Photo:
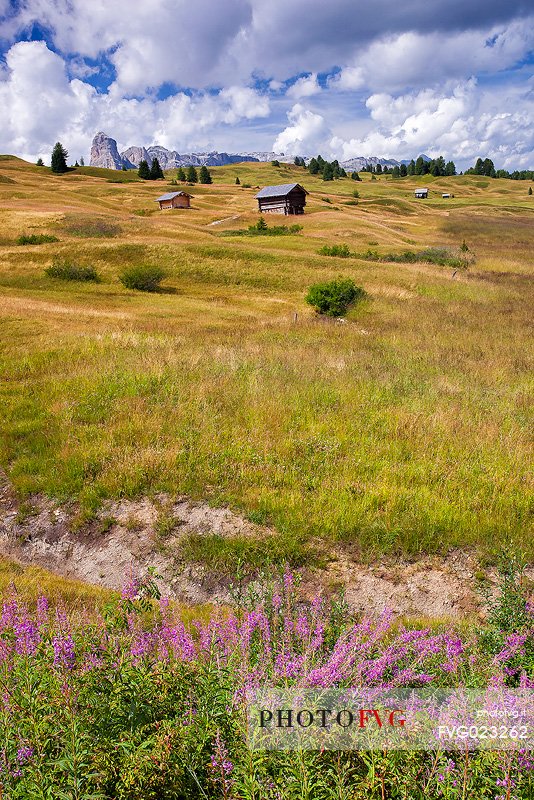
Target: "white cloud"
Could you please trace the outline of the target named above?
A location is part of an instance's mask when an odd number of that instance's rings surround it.
[[[506,26],[472,31],[455,32],[447,35],[440,31],[425,33],[410,31],[376,40],[363,50],[359,50],[353,58],[353,65],[348,64],[332,82],[338,89],[350,91],[364,86],[390,91],[411,87],[427,86],[436,82],[458,78],[482,72],[496,72],[510,67],[523,58],[534,48],[534,26],[532,18],[529,23],[515,21]]]
[[[0,128],[0,151],[16,153],[32,159],[39,155],[46,156],[56,140],[60,139],[75,158],[88,153],[92,137],[97,130],[106,130],[119,141],[119,147],[156,142],[168,147],[186,149],[198,146],[203,135],[211,135],[220,126],[237,124],[241,121],[268,116],[270,109],[268,99],[248,87],[231,86],[215,94],[176,94],[164,100],[156,101],[151,98],[131,99],[121,97],[116,91],[101,95],[92,86],[77,79],[69,80],[63,59],[49,50],[44,42],[21,42],[14,45],[6,55],[7,71],[0,79],[0,107],[2,111],[2,124]]]
[[[287,91],[287,96],[295,100],[315,95],[321,91],[321,88],[317,80],[317,75],[313,73],[309,75],[299,78]]]
[[[316,151],[323,144],[329,133],[325,120],[322,116],[304,108],[301,104],[295,104],[286,116],[291,124],[278,135],[273,145],[273,151],[293,155],[310,153]]]
[[[534,149],[534,101],[527,86],[522,92],[516,91],[513,104],[515,111],[503,112],[510,88],[480,92],[474,79],[456,85],[448,94],[428,89],[395,97],[384,93],[372,95],[366,103],[377,126],[364,137],[347,139],[335,137],[329,140],[329,146],[341,154],[343,159],[359,156],[379,155],[399,159],[414,156],[422,152],[436,156],[440,154],[470,164],[479,156],[491,156],[500,167],[532,166],[532,153]]]

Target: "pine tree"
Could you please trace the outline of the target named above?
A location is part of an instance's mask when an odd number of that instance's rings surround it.
[[[532,196],[533,192],[532,187],[529,187],[528,191],[528,195],[531,196]]]
[[[239,184],[241,183],[239,177],[237,176],[235,180],[235,184],[237,185],[241,185]]]
[[[164,174],[157,158],[154,158],[151,165],[150,170],[150,179],[153,180],[164,179]]]
[[[399,166],[394,166],[392,172],[392,177],[395,179],[400,178],[400,170]]]
[[[67,162],[68,153],[61,143],[57,142],[53,149],[51,157],[51,166],[52,172],[59,174],[65,173],[68,169]]]
[[[179,167],[177,171],[177,175],[176,176],[178,181],[186,182],[186,174],[183,168]]]
[[[40,156],[37,160],[36,165],[40,167],[40,166],[44,166],[44,163],[41,157]]]
[[[271,166],[276,167],[280,167],[280,164],[278,160],[272,160],[271,165]]]
[[[415,173],[415,167],[416,169],[415,161],[412,159],[409,164],[407,168],[407,174],[412,177]]]
[[[85,162],[83,157],[81,157],[80,160],[80,166],[83,167],[85,166]]]
[[[309,173],[312,175],[318,174],[320,170],[318,162],[316,158],[312,157],[309,163],[308,168]]]
[[[483,174],[488,177],[494,178],[496,177],[496,173],[493,161],[487,157],[483,163]]]
[[[188,183],[197,183],[198,181],[198,176],[197,171],[193,165],[191,165],[188,169],[186,175],[186,179]]]
[[[446,163],[445,168],[445,175],[447,176],[451,176],[456,175],[456,169],[455,165],[453,161],[450,161]]]
[[[332,181],[334,178],[334,168],[329,162],[325,163],[323,168],[322,177],[323,181]]]
[[[199,184],[212,184],[212,178],[210,173],[206,166],[202,165],[199,172]]]
[[[361,179],[358,172],[357,171],[353,171],[351,176],[352,180],[361,182]]]
[[[146,160],[140,160],[138,170],[138,175],[141,179],[146,180],[150,180],[151,176],[150,169]]]
[[[408,174],[407,164],[401,164],[400,167],[400,177],[406,177]]]

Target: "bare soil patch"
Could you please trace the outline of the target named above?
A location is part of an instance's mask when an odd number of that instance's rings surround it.
[[[19,505],[4,475],[0,474],[0,553],[21,563],[38,565],[63,576],[118,590],[132,574],[144,574],[152,566],[161,576],[161,589],[171,597],[186,603],[224,603],[229,601],[229,585],[236,576],[211,570],[201,563],[187,563],[182,554],[183,543],[189,535],[247,536],[264,539],[266,548],[274,531],[254,524],[226,508],[213,508],[205,502],[196,502],[186,497],[171,498],[162,494],[153,499],[127,500],[106,503],[95,518],[83,524],[77,523],[75,509],[55,504],[40,495]],[[350,610],[373,615],[390,608],[396,616],[412,617],[457,618],[485,614],[480,592],[481,580],[491,589],[496,586],[496,570],[481,570],[475,556],[461,551],[452,552],[446,558],[430,557],[413,562],[390,559],[375,564],[362,564],[354,560],[348,551],[332,547],[326,568],[302,570],[302,589],[304,596],[311,597],[318,592],[329,593],[343,587]]]

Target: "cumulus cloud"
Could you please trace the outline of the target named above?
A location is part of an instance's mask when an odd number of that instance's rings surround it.
[[[527,167],[531,164],[534,147],[534,100],[528,86],[515,93],[514,111],[503,112],[510,89],[506,87],[497,92],[480,92],[474,79],[456,85],[447,95],[435,89],[427,89],[395,97],[384,93],[369,96],[366,104],[377,126],[364,137],[346,139],[336,136],[329,139],[329,148],[339,153],[343,159],[380,154],[385,157],[403,159],[424,152],[431,156],[442,154],[459,162],[463,166],[470,164],[479,156],[490,156],[502,167]]]
[[[95,58],[100,52],[108,52],[117,73],[117,82],[123,91],[136,94],[165,82],[196,88],[247,82],[252,74],[261,71],[269,78],[284,80],[305,70],[316,73],[349,63],[354,54],[372,42],[385,36],[411,32],[425,34],[487,29],[533,12],[531,0],[458,0],[413,0],[403,4],[395,0],[330,0],[327,4],[322,0],[236,0],[225,2],[218,0],[148,0],[133,4],[128,0],[96,0],[92,4],[82,0],[27,0],[19,4],[10,4],[12,12],[2,24],[2,37],[16,37],[36,23],[49,29],[55,46],[64,53],[74,53]],[[432,53],[433,59],[439,52],[439,48]]]
[[[479,73],[498,72],[514,65],[534,49],[534,18],[529,24],[515,21],[504,27],[458,32],[447,35],[437,31],[424,34],[413,31],[378,39],[354,57],[354,65],[347,65],[331,82],[332,86],[341,90],[354,90],[364,86],[374,89],[398,90],[408,86],[417,87]]]
[[[411,0],[403,5],[396,0],[269,0],[195,0],[147,0],[133,5],[127,0],[23,0],[17,3],[0,0],[0,41],[7,51],[4,64],[0,59],[0,149],[30,155],[43,155],[58,137],[75,153],[87,152],[92,133],[102,128],[118,139],[119,145],[158,143],[182,150],[207,146],[248,149],[275,149],[305,155],[321,150],[325,156],[376,155],[407,157],[421,149],[463,159],[479,153],[532,165],[532,87],[519,65],[531,63],[534,49],[534,19],[531,0]],[[46,31],[51,50],[42,42],[18,41],[30,38],[36,23]]]
[[[273,144],[273,151],[294,155],[305,153],[316,152],[329,136],[329,129],[323,117],[305,108],[300,104],[295,104],[286,116],[291,124],[280,133]]]
[[[321,88],[317,79],[317,75],[312,73],[312,74],[300,78],[287,90],[287,96],[296,100],[306,97],[312,96],[320,92]]]
[[[44,42],[19,42],[11,47],[6,57],[7,70],[0,82],[0,107],[2,111],[2,124],[0,128],[0,151],[17,153],[31,159],[48,154],[53,143],[60,138],[73,154],[87,153],[92,137],[97,130],[105,130],[117,138],[122,148],[131,144],[156,142],[168,147],[185,149],[197,146],[203,132],[213,133],[217,126],[237,124],[242,121],[269,115],[269,100],[248,87],[231,86],[215,94],[208,93],[188,94],[179,92],[164,100],[156,101],[149,97],[138,99],[121,97],[112,93],[101,95],[92,86],[77,79],[69,79],[63,59],[48,49]]]

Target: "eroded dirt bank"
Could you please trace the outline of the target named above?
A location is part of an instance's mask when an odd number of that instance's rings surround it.
[[[35,497],[21,507],[14,496],[5,477],[0,476],[0,553],[24,564],[37,564],[64,576],[115,589],[120,588],[131,575],[144,572],[152,565],[162,577],[162,589],[170,596],[187,603],[224,602],[229,600],[230,571],[225,575],[200,563],[192,563],[184,557],[184,544],[191,535],[248,536],[263,539],[267,548],[271,530],[256,525],[224,508],[212,508],[207,503],[193,502],[185,497],[172,499],[163,495],[151,500],[109,502],[104,505],[95,519],[88,523],[76,524],[75,510],[57,506],[42,497]],[[480,589],[481,578],[490,588],[496,584],[496,573],[492,570],[481,570],[473,555],[457,551],[444,558],[428,558],[414,562],[384,561],[379,564],[366,565],[354,562],[345,551],[332,549],[327,555],[327,567],[303,572],[302,590],[308,596],[343,586],[350,609],[373,614],[388,608],[398,615],[456,618],[484,612]]]

